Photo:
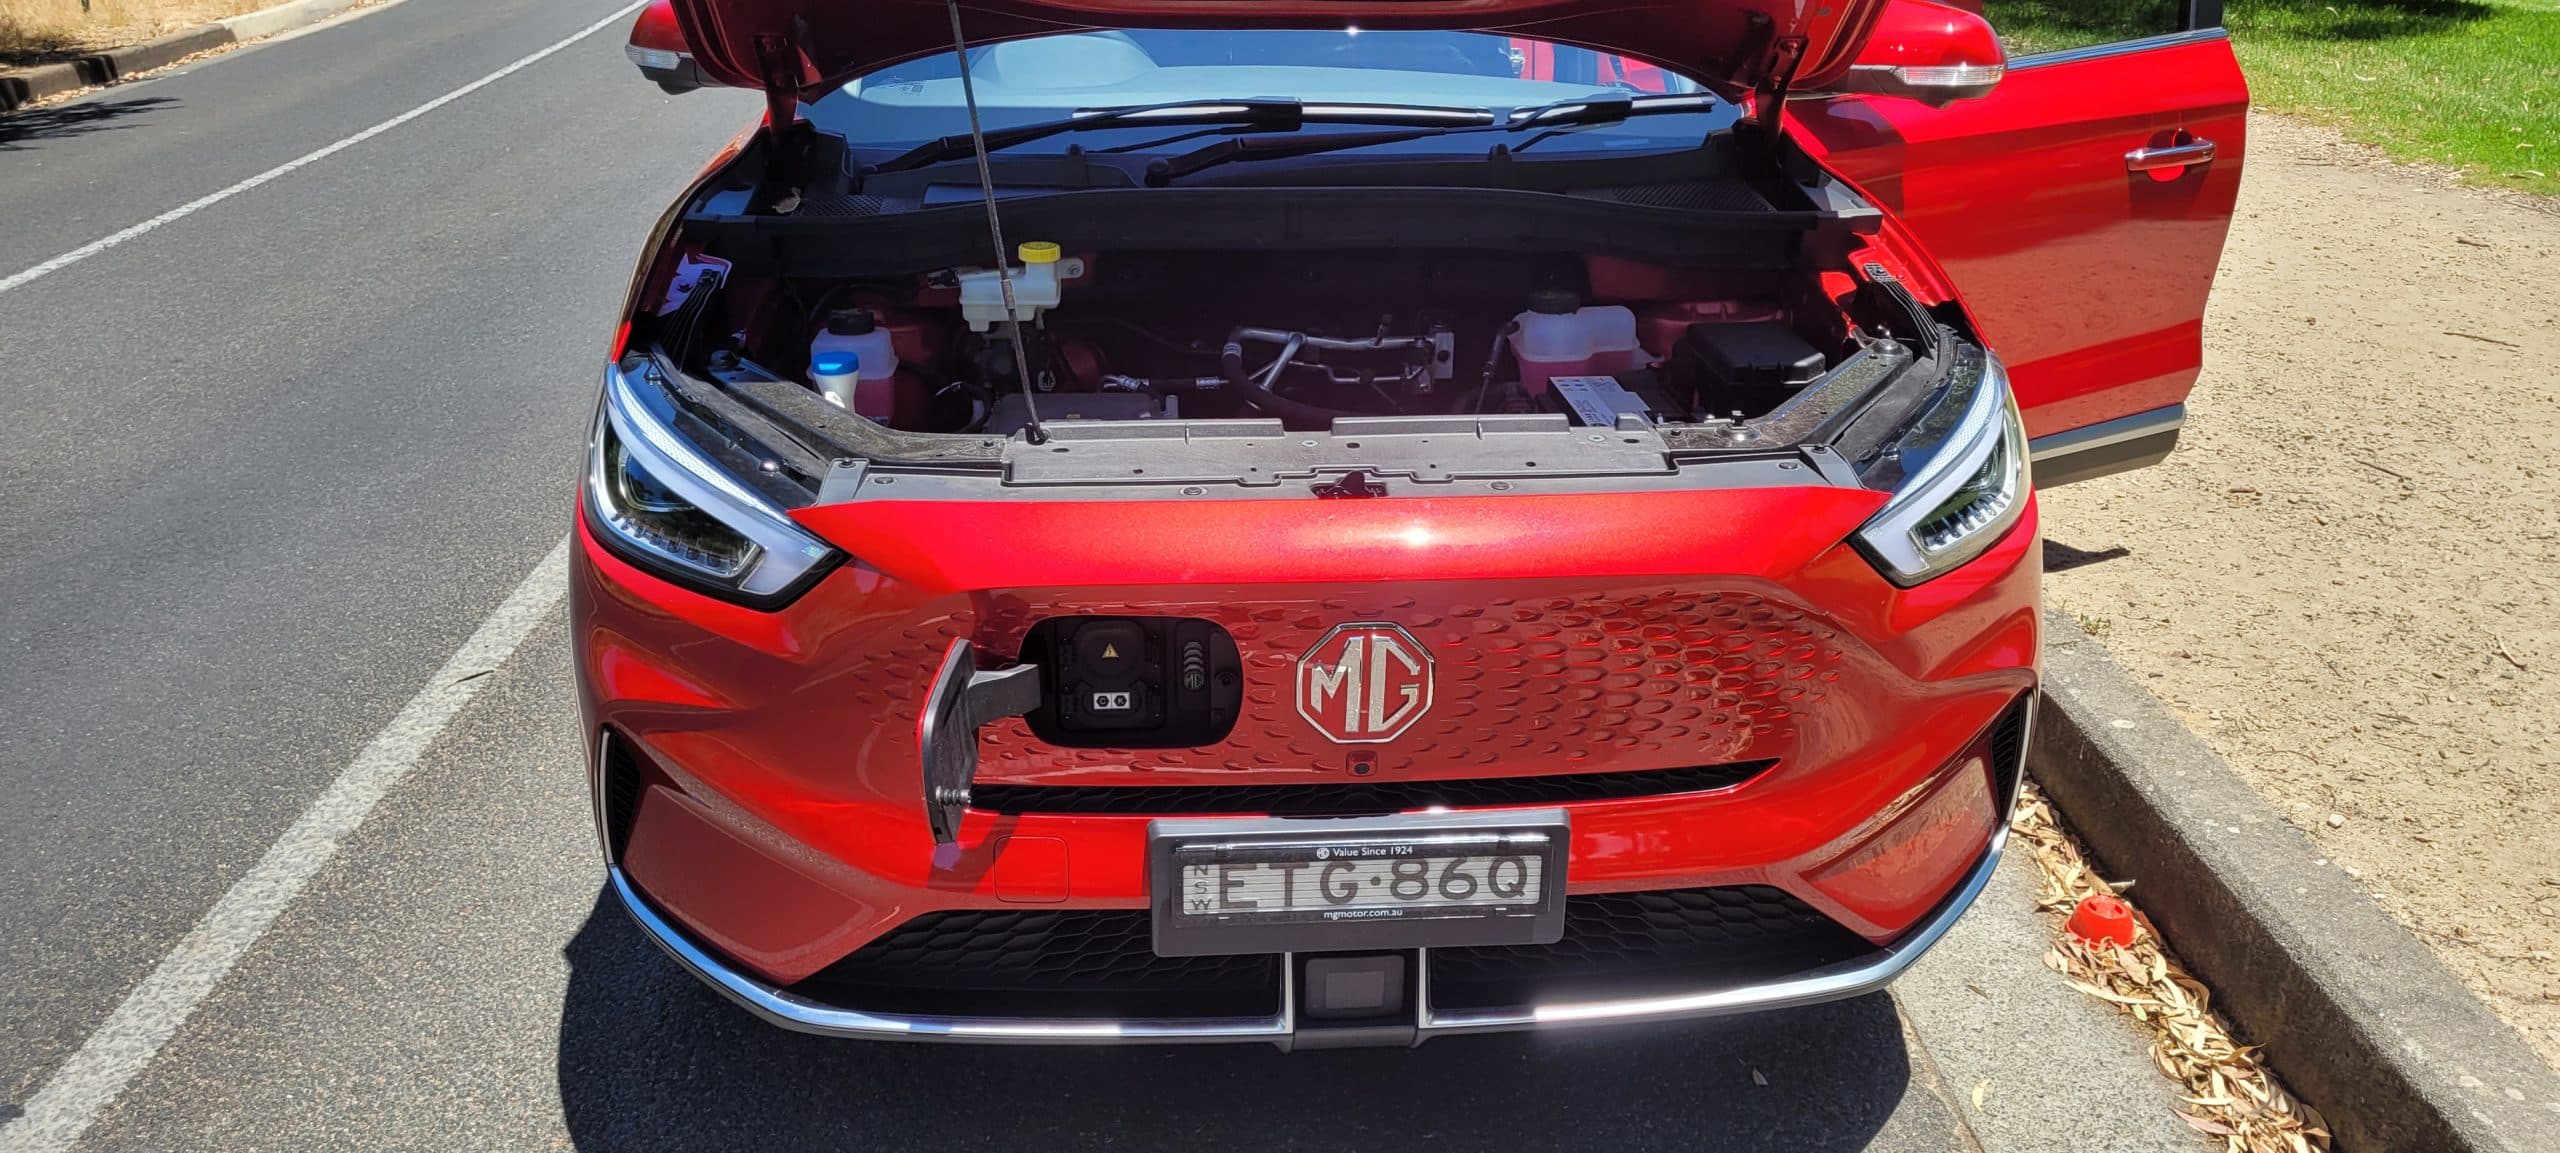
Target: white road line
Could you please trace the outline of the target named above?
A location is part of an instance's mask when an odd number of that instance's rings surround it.
[[[568,539],[564,537],[259,860],[197,923],[25,1105],[23,1114],[0,1128],[0,1150],[15,1153],[67,1150],[148,1063],[393,786],[408,774],[424,750],[490,680],[489,676],[549,614],[565,594]]]
[[[501,80],[633,15],[647,0],[637,1],[559,41],[523,57],[487,75],[389,119],[234,184],[191,201],[4,278],[0,278],[0,292],[6,292],[139,237],[213,205],[253,189],[396,128]]]

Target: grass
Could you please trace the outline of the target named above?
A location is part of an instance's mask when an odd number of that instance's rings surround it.
[[[2398,158],[2452,166],[2476,183],[2560,195],[2560,0],[2228,0],[2225,17],[2258,107],[2332,124]],[[2175,25],[2169,5],[2158,0],[1989,0],[1986,7],[2014,55],[2141,34]]]
[[[134,43],[205,22],[269,6],[277,0],[86,0],[9,0],[0,0],[0,66],[40,63]]]

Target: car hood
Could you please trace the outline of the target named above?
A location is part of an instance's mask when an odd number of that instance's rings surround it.
[[[1844,70],[1884,0],[1201,0],[960,0],[960,18],[971,45],[1043,35],[1123,28],[1338,28],[1477,31],[1575,45],[1638,59],[1708,83],[1728,96],[1775,84],[1814,85]],[[724,83],[765,89],[779,108],[785,98],[808,102],[861,73],[951,48],[953,24],[945,0],[674,0],[678,18],[702,71]]]

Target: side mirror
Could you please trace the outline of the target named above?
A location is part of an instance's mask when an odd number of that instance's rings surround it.
[[[1989,22],[1974,12],[1929,0],[1889,0],[1849,70],[1832,85],[1832,91],[1906,97],[1935,106],[1988,96],[2006,72],[2005,52]]]
[[[689,92],[703,86],[704,82],[676,17],[671,0],[653,0],[641,12],[632,29],[626,47],[626,54],[645,77],[670,94]]]

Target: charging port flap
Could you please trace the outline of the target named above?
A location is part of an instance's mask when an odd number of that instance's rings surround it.
[[[1042,705],[1043,693],[1039,666],[1028,664],[988,672],[976,669],[974,647],[966,638],[953,640],[931,687],[917,725],[927,819],[937,846],[955,844],[979,763],[978,734],[981,727],[993,721],[1028,714]]]

